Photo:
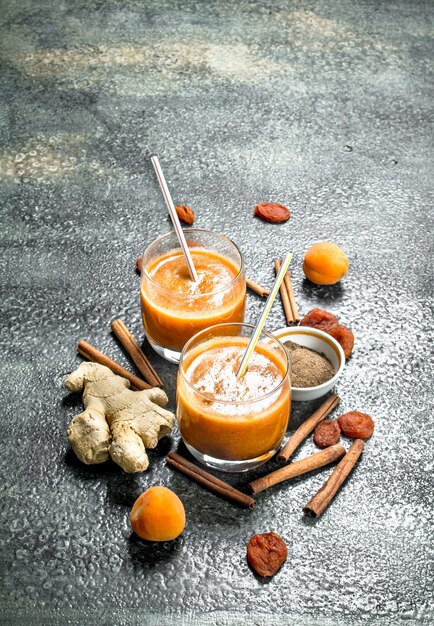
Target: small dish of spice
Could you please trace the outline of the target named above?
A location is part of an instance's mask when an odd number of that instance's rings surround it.
[[[345,367],[345,357],[342,347],[333,337],[318,329],[302,326],[304,327],[288,327],[277,330],[273,333],[283,344],[289,353],[291,362],[291,381],[292,399],[296,401],[304,401],[316,399],[326,394],[335,384]]]

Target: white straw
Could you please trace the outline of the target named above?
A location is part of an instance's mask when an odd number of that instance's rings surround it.
[[[265,304],[264,309],[257,323],[249,343],[240,364],[236,374],[237,378],[238,378],[244,375],[249,361],[258,341],[268,316],[281,284],[287,271],[292,258],[292,253],[288,253],[281,267]]]
[[[157,156],[153,156],[151,160],[159,182],[172,222],[180,244],[182,249],[187,266],[191,277],[194,282],[198,282],[198,277],[188,245],[181,225],[163,173]]]

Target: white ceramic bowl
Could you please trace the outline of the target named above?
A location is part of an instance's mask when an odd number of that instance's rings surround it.
[[[280,329],[272,333],[283,343],[288,340],[316,351],[323,354],[329,359],[337,373],[328,381],[318,386],[301,388],[299,387],[291,387],[292,391],[292,399],[296,401],[306,401],[316,399],[324,395],[331,390],[340,376],[345,366],[345,356],[342,348],[338,342],[331,336],[320,330],[304,326],[295,326]]]

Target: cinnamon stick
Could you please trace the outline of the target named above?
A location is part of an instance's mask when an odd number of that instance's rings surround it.
[[[114,333],[123,347],[130,356],[132,360],[146,381],[153,387],[163,387],[163,383],[161,379],[157,374],[149,361],[141,349],[134,337],[122,321],[120,319],[113,321],[111,326]]]
[[[251,280],[247,278],[246,279],[246,283],[247,287],[261,297],[266,297],[269,295],[270,291],[262,287],[258,284]]]
[[[293,317],[291,306],[286,286],[285,281],[282,281],[280,288],[280,294],[285,315],[286,321],[289,326],[294,324],[295,321]],[[275,270],[276,276],[280,270],[281,264],[280,259],[276,259],[274,263]]]
[[[323,404],[296,430],[278,454],[276,460],[283,463],[286,463],[290,457],[299,446],[313,430],[317,424],[325,418],[340,402],[340,398],[335,394],[331,394]]]
[[[340,444],[336,444],[295,462],[290,464],[258,479],[249,483],[249,488],[254,496],[274,485],[292,478],[309,472],[329,464],[341,458],[345,455],[345,448]]]
[[[300,322],[300,317],[293,290],[292,280],[289,269],[284,276],[284,282],[286,289],[290,305],[292,316],[295,322]]]
[[[364,440],[357,439],[334,470],[327,481],[313,497],[303,509],[303,512],[309,516],[316,518],[320,516],[330,503],[355,465],[358,459],[362,453],[364,448]]]
[[[166,462],[170,466],[184,474],[203,486],[242,507],[253,509],[257,502],[251,497],[241,492],[230,485],[212,475],[189,461],[180,455],[174,452],[169,452]]]
[[[80,341],[77,347],[77,351],[84,357],[89,360],[105,366],[111,369],[116,374],[129,380],[132,388],[136,390],[150,389],[152,385],[150,385],[124,368],[119,364],[89,344],[85,341]]]

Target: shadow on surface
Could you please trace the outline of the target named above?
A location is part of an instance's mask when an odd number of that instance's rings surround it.
[[[122,471],[115,463],[110,460],[100,464],[86,465],[79,460],[71,448],[69,448],[64,457],[65,464],[77,478],[89,480],[92,479],[98,479],[105,476],[109,476],[117,474]]]
[[[150,465],[152,462],[152,458],[162,458],[166,457],[169,451],[174,447],[174,443],[173,438],[170,433],[161,439],[158,444],[155,448],[146,450],[148,455],[150,459]]]
[[[274,578],[274,574],[273,576],[265,577],[267,576],[261,576],[258,574],[249,566],[249,568],[257,582],[261,583],[260,584],[265,586],[272,582]]]
[[[107,483],[107,501],[111,504],[125,506],[130,510],[135,501],[144,490],[143,486],[140,481],[141,473],[137,474],[127,474],[120,470],[122,473],[112,477]]]
[[[76,392],[78,393],[71,392],[62,398],[62,406],[67,408],[72,407],[76,407],[78,408],[83,406],[82,403],[82,396],[81,392]],[[82,409],[77,411],[77,412],[81,412]]]
[[[116,503],[131,506],[135,499],[143,489],[143,485],[140,486],[139,478],[144,476],[144,472],[133,473],[129,474],[125,472],[115,463],[110,459],[102,463],[87,465],[83,463],[78,459],[73,450],[69,448],[64,457],[65,464],[76,477],[81,480],[96,480],[110,477],[112,481],[107,481],[108,497]],[[150,461],[148,470],[145,471],[148,477],[152,476],[155,468],[155,464],[161,459],[165,458],[168,452],[173,447],[173,440],[169,435],[161,439],[156,448],[151,450],[147,449],[147,453]],[[137,492],[133,499],[124,495],[136,491]],[[118,493],[124,492],[120,498]]]
[[[160,562],[168,560],[175,557],[181,546],[182,539],[180,538],[171,541],[161,542],[151,542],[142,539],[132,532],[128,538],[128,550],[132,564],[136,567],[140,567],[147,566],[154,567]]]
[[[289,437],[304,423],[306,419],[324,403],[328,396],[324,396],[315,400],[313,400],[304,402],[292,401],[290,418],[288,422],[288,427],[286,433]]]
[[[341,301],[343,298],[343,287],[340,282],[334,285],[325,285],[323,286],[317,285],[305,278],[302,284],[302,288],[303,294],[310,298],[313,298],[321,300],[323,304],[333,303]]]

